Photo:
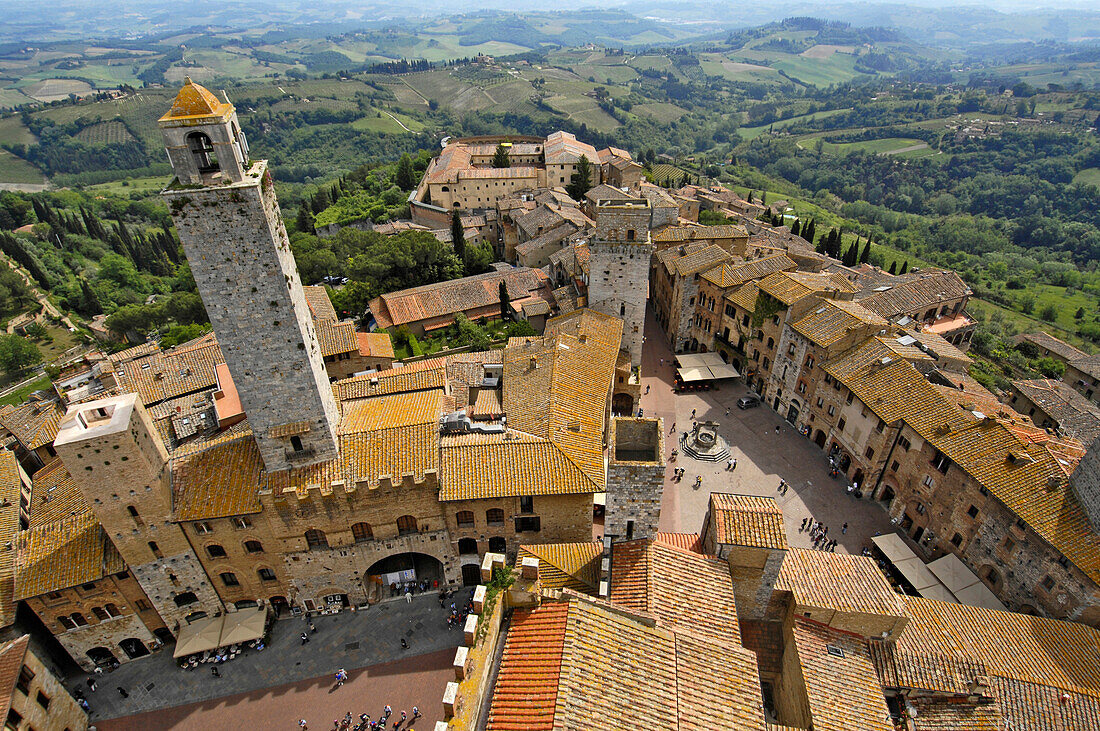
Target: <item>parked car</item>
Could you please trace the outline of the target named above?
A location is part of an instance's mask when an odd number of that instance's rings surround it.
[[[761,405],[761,400],[759,396],[750,394],[739,398],[736,405],[741,409],[755,408]]]

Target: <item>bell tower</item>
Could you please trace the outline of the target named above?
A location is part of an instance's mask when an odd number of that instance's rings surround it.
[[[159,124],[176,177],[163,192],[193,273],[268,472],[325,461],[337,455],[336,431],[340,418],[278,204],[266,161],[252,161],[233,105],[188,80]]]

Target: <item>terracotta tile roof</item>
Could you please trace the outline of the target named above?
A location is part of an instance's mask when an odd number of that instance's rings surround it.
[[[428,360],[411,363],[399,367],[351,377],[332,383],[334,396],[342,402],[382,395],[442,388],[446,385],[444,358],[434,358]]]
[[[816,344],[827,347],[842,339],[845,335],[854,330],[875,327],[885,328],[887,324],[886,320],[856,303],[836,300],[823,300],[821,304],[792,326],[795,330]]]
[[[1022,341],[1030,342],[1042,348],[1058,355],[1067,361],[1075,360],[1086,357],[1088,354],[1073,346],[1043,331],[1035,333],[1029,333],[1018,335],[1012,341],[1017,344]]]
[[[13,545],[20,527],[21,480],[19,464],[14,454],[7,450],[0,450],[0,510],[0,547]],[[14,622],[17,606],[13,598],[15,553],[11,550],[0,550],[0,628],[8,627]]]
[[[726,561],[647,540],[634,540],[614,544],[610,600],[617,605],[649,613],[677,632],[690,632],[700,637],[720,642],[741,642],[729,565]]]
[[[712,245],[705,241],[689,243],[667,248],[657,251],[655,255],[658,261],[665,266],[668,273],[672,274],[677,271],[677,267],[676,263],[681,257],[692,255],[710,247]]]
[[[867,557],[791,548],[784,559],[775,585],[777,590],[792,592],[796,605],[834,609],[840,611],[899,617],[904,616],[904,604],[871,559]]]
[[[35,473],[32,479],[32,490],[29,510],[30,514],[29,527],[35,527],[52,523],[65,518],[85,513],[91,509],[61,460],[55,460]]]
[[[158,352],[160,349],[158,344],[152,341],[148,341],[106,356],[108,362],[116,371],[121,364],[131,360]]]
[[[602,183],[591,188],[585,193],[584,198],[593,203],[601,199],[635,200],[639,199],[632,194],[610,185]]]
[[[350,322],[333,322],[325,320],[315,320],[314,325],[319,345],[323,356],[327,357],[342,353],[356,352],[360,349],[354,323]]]
[[[659,543],[684,550],[702,554],[702,541],[700,535],[693,533],[677,533],[658,531],[655,540]]]
[[[250,434],[171,461],[171,485],[173,493],[173,513],[176,520],[183,521],[208,519],[256,513],[262,509],[257,494],[266,483],[262,460],[254,438]]]
[[[326,287],[322,285],[302,286],[304,295],[314,321],[321,320],[333,322],[339,320],[328,294]]]
[[[0,425],[9,431],[29,451],[53,442],[61,419],[64,415],[65,411],[57,401],[48,401],[46,402],[27,402],[0,410]]]
[[[7,720],[11,705],[13,696],[16,690],[16,684],[22,672],[30,640],[29,635],[25,634],[0,646],[0,714]]]
[[[848,633],[838,631],[804,618],[795,616],[793,633],[798,659],[805,685],[810,714],[810,725],[816,731],[895,731],[867,646],[862,639]],[[829,652],[829,647],[839,650],[840,655]]]
[[[499,665],[499,670],[493,691],[487,726],[487,731],[553,731],[556,704],[569,606],[567,602],[549,601],[532,610],[517,610],[513,614]]]
[[[445,436],[440,439],[440,500],[447,501],[526,495],[551,495],[593,493],[602,491],[602,480],[598,485],[565,455],[565,451],[543,438],[510,431],[506,435],[486,434],[468,434],[455,437]]]
[[[1100,354],[1087,356],[1070,361],[1069,365],[1079,371],[1094,378],[1100,378]]]
[[[531,296],[539,290],[548,286],[548,279],[545,273],[537,269],[518,267],[501,272],[497,271],[412,288],[386,294],[371,301],[369,305],[370,310],[377,320],[379,329],[451,315],[465,311],[489,306],[500,301],[499,286],[501,281],[505,282],[511,300],[516,301]]]
[[[739,286],[749,281],[763,278],[778,271],[790,271],[796,268],[796,263],[784,254],[776,254],[738,264],[726,263],[707,271],[702,277],[719,287],[725,288]]]
[[[416,425],[435,425],[442,414],[441,410],[443,391],[439,389],[411,393],[390,395],[354,401],[347,405],[339,430],[340,435],[354,434],[400,428]]]
[[[503,355],[503,404],[510,428],[547,440],[581,471],[593,485],[593,492],[601,492],[605,481],[604,460],[605,406],[611,389],[621,342],[622,320],[585,309],[549,319],[544,337],[515,348],[505,348]]]
[[[23,599],[95,581],[107,575],[123,571],[127,567],[91,510],[84,513],[19,532],[16,542],[15,581],[15,599]]]
[[[782,512],[772,498],[712,492],[710,500],[710,514],[715,526],[717,543],[784,550],[788,548],[784,530]]]
[[[924,658],[935,657],[971,663],[985,670],[991,676],[1068,691],[1090,697],[1095,701],[1100,699],[1100,631],[1080,624],[914,597],[904,597],[905,609],[910,621],[894,646],[892,659],[898,674],[890,683],[919,688],[924,680],[912,671],[928,664]],[[951,680],[944,689],[951,690]]]
[[[969,296],[972,292],[955,271],[931,269],[890,278],[882,283],[878,283],[869,292],[866,288],[860,293],[864,296],[856,298],[864,307],[889,319],[908,314],[920,317],[924,309],[933,307],[945,302]],[[890,287],[882,291],[881,287]]]
[[[602,542],[597,541],[582,543],[572,543],[533,545],[520,545],[517,555],[517,566],[526,557],[536,557],[540,560],[539,575],[540,586],[543,590],[568,588],[582,593],[592,594],[598,590],[600,579],[600,561],[602,554]]]
[[[387,332],[375,332],[369,333],[361,332],[357,332],[356,336],[360,354],[367,357],[376,357],[393,359],[395,356],[391,339]]]
[[[498,420],[503,414],[500,390],[493,388],[487,388],[479,391],[472,409],[471,418],[477,419]]]
[[[992,680],[993,692],[1004,721],[997,729],[1030,729],[1057,731],[1069,730],[1078,731],[1100,731],[1100,701],[1094,695],[1086,695],[1053,687],[994,676]],[[1044,723],[1037,724],[1037,719]]]
[[[547,136],[544,148],[544,159],[547,164],[568,164],[578,162],[582,154],[594,165],[599,165],[599,155],[592,145],[579,141],[574,134],[562,131],[557,131]]]
[[[721,729],[739,731],[764,730],[759,682],[752,653],[727,640],[718,642],[654,624],[646,615],[635,615],[602,601],[566,592],[562,601],[546,600],[537,610],[514,614],[490,712],[488,729],[641,729],[665,722],[685,731]]]
[[[220,347],[215,341],[199,343],[186,343],[168,351],[159,351],[148,356],[125,363],[121,366],[122,374],[116,377],[121,392],[136,392],[147,407],[165,400],[213,387],[216,383],[215,366],[224,361]]]
[[[221,118],[225,117],[233,112],[233,106],[227,102],[220,100],[213,94],[201,85],[193,83],[187,76],[183,85],[174,100],[172,107],[158,121],[162,123],[205,123],[208,118]]]

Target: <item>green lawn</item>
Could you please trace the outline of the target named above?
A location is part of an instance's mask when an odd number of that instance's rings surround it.
[[[44,359],[47,363],[57,359],[79,342],[77,334],[69,332],[67,328],[61,326],[47,325],[46,328],[50,339],[38,340],[32,340],[42,354]]]
[[[45,176],[37,169],[25,161],[4,150],[0,150],[0,183],[33,184],[42,184]]]
[[[50,380],[48,376],[42,375],[41,377],[6,395],[0,398],[0,404],[5,405],[17,405],[21,403],[33,392],[50,387]]]
[[[1092,185],[1100,187],[1100,168],[1093,168],[1083,169],[1074,176],[1073,182]]]
[[[851,111],[850,107],[843,109],[821,111],[810,114],[806,114],[792,117],[769,124],[752,127],[743,127],[738,130],[739,135],[744,139],[749,140],[753,139],[766,131],[770,128],[779,129],[805,121],[811,121],[817,119],[824,119],[845,112]]]
[[[159,192],[167,186],[171,179],[167,176],[152,176],[115,181],[88,186],[87,190],[107,194],[125,197],[135,193],[141,195]]]
[[[367,130],[381,133],[396,134],[405,134],[408,132],[393,118],[395,117],[414,132],[424,128],[420,122],[400,114],[393,114],[392,117],[383,110],[379,116],[369,115],[359,119],[352,123],[352,127],[358,130]]]
[[[858,150],[880,154],[888,154],[907,148],[927,144],[918,139],[893,137],[848,143],[838,143],[822,142],[822,151],[827,153],[840,154],[846,154]]]

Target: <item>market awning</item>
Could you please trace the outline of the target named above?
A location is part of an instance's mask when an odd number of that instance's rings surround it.
[[[989,609],[1007,611],[1006,607],[999,601],[994,593],[954,554],[948,554],[928,564],[928,567],[937,577],[957,598],[960,603]]]
[[[699,354],[681,354],[676,356],[676,360],[679,366],[678,373],[682,381],[686,382],[732,378],[737,378],[740,374],[734,367],[724,362],[719,354],[711,352]]]
[[[220,646],[221,634],[224,618],[221,616],[198,620],[181,627],[177,637],[176,647],[173,654],[174,658],[215,649]]]
[[[262,638],[266,629],[267,611],[265,607],[239,609],[241,610],[225,615],[218,646],[224,646],[251,641]]]
[[[958,601],[929,568],[897,534],[872,537],[872,542],[887,558],[902,577],[923,597],[958,603]]]

